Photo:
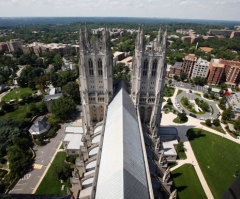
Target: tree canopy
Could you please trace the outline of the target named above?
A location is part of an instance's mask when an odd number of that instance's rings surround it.
[[[61,97],[51,103],[51,107],[50,108],[53,114],[58,118],[62,120],[65,120],[70,117],[71,114],[75,111],[76,105],[74,101],[71,97]]]

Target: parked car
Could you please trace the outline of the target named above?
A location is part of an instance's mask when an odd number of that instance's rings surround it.
[[[202,116],[200,119],[201,120],[205,120]]]
[[[192,90],[189,90],[189,93],[192,93]]]
[[[189,113],[189,116],[196,118],[198,117],[194,114],[192,113],[191,113]]]

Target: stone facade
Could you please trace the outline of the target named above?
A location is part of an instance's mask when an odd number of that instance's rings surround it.
[[[104,113],[107,105],[112,96],[113,92],[113,79],[112,75],[113,61],[112,53],[110,47],[110,39],[109,30],[105,27],[101,39],[94,44],[91,44],[89,39],[87,27],[84,32],[80,27],[79,43],[80,47],[79,53],[80,55],[79,63],[80,81],[80,89],[82,105],[83,113],[84,116],[83,121],[85,127],[90,128],[93,124],[103,120]]]
[[[161,108],[164,92],[164,87],[165,75],[167,66],[166,61],[167,32],[167,30],[162,37],[161,30],[160,28],[157,38],[152,44],[152,46],[149,50],[145,50],[144,37],[143,29],[144,28],[140,27],[136,40],[135,49],[135,53],[133,59],[133,66],[131,84],[132,85],[131,92],[131,97],[135,105],[135,106],[139,108],[142,122],[149,123],[151,128],[158,128],[161,120]]]

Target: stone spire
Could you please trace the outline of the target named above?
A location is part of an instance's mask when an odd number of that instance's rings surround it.
[[[167,51],[165,50],[167,47],[167,28],[166,28],[163,38],[162,44],[162,48],[163,52]]]
[[[161,26],[160,26],[157,37],[157,45],[155,45],[159,48],[161,44],[161,35],[162,33]]]
[[[85,41],[83,40],[85,40],[81,25],[80,24],[79,37],[79,47],[80,51],[84,51],[85,49]]]
[[[141,53],[144,49],[144,36],[143,29],[143,25],[140,25],[139,28],[136,40],[135,47],[135,52],[140,52],[141,50]]]
[[[110,39],[110,36],[108,28],[107,28],[105,25],[104,30],[102,34],[103,48],[105,51],[109,51],[110,49],[110,41],[109,43]]]
[[[88,31],[86,23],[85,24],[85,38],[86,48],[89,49],[90,49],[90,43]]]

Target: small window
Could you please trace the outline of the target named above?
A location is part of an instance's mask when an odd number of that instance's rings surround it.
[[[157,67],[158,63],[157,60],[155,60],[153,61],[152,72],[152,77],[155,77],[156,75]]]
[[[145,76],[147,76],[148,70],[148,61],[147,58],[144,62],[143,67],[143,71],[142,75]]]
[[[92,60],[90,58],[88,63],[89,65],[89,75],[92,76],[94,75],[93,64]]]
[[[103,75],[102,68],[102,60],[100,58],[98,61],[98,75],[101,76]]]

